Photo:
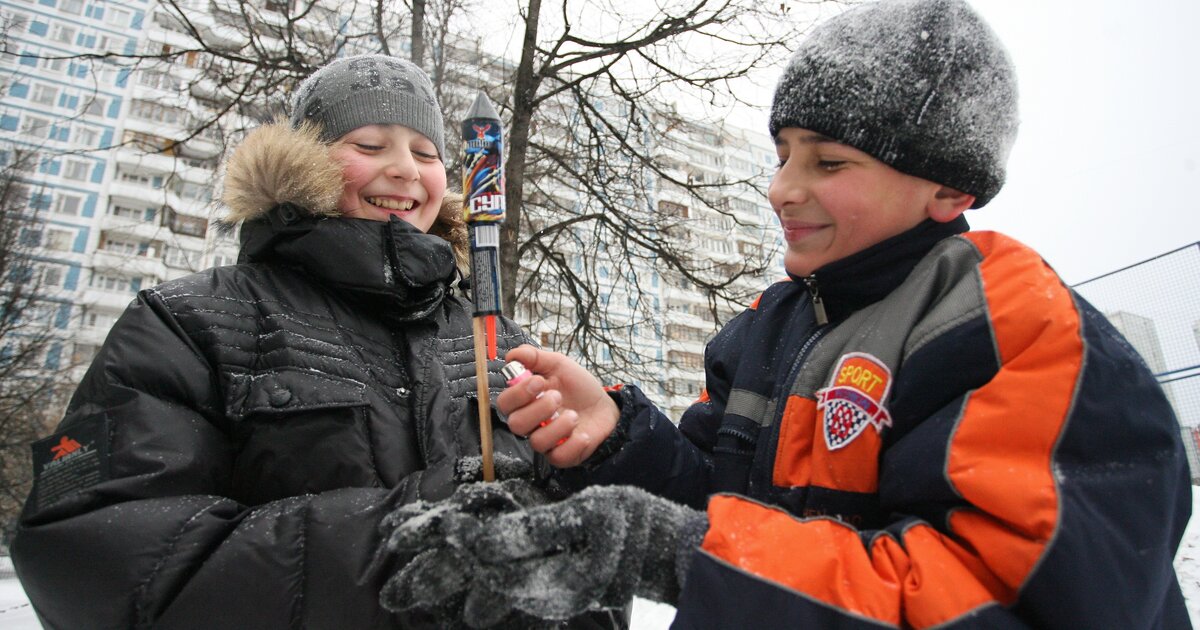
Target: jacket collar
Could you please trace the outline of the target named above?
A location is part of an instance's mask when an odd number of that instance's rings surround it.
[[[394,217],[387,222],[358,219],[315,217],[290,204],[279,204],[272,208],[265,217],[242,224],[240,262],[276,262],[298,267],[312,277],[357,300],[364,300],[385,308],[389,317],[405,321],[426,318],[443,300],[455,276],[455,259],[451,245],[442,238],[424,233],[407,223]]]
[[[911,229],[852,255],[830,263],[818,269],[807,278],[788,274],[795,282],[818,292],[830,321],[838,322],[858,310],[882,299],[903,282],[922,258],[941,240],[968,231],[969,226],[964,216],[960,216],[953,221],[942,223],[927,219]]]

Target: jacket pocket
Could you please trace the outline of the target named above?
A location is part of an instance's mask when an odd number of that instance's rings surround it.
[[[367,404],[365,383],[317,371],[298,368],[279,368],[266,372],[254,373],[222,372],[222,379],[226,396],[226,416],[235,423],[251,415],[289,415],[295,412],[363,406]]]
[[[225,374],[227,414],[232,422],[232,437],[236,447],[232,484],[233,498],[251,506],[277,499],[350,487],[378,487],[380,483],[375,464],[375,455],[369,433],[370,411],[364,385],[352,380],[294,368],[286,368],[258,374]]]

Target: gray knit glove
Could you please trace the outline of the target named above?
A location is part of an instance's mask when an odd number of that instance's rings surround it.
[[[497,623],[514,610],[544,620],[566,620],[589,610],[621,609],[636,595],[672,604],[677,600],[690,558],[707,528],[706,515],[628,486],[591,487],[561,502],[518,509],[473,510],[474,500],[458,496],[479,492],[476,485],[460,487],[453,498],[422,514],[397,523],[386,544],[391,550],[421,552],[388,583],[382,602],[388,609],[437,608],[466,591],[462,620],[477,629]]]

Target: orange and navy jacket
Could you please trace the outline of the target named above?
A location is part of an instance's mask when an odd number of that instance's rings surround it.
[[[1172,561],[1191,510],[1187,465],[1175,416],[1151,372],[1105,318],[1063,284],[1035,252],[998,233],[968,232],[962,219],[945,225],[931,222],[802,278],[775,284],[711,340],[706,352],[706,391],[675,427],[635,387],[621,389],[620,450],[568,477],[572,483],[632,484],[707,511],[710,527],[687,575],[674,627],[736,628],[980,627],[1125,628],[1190,627]],[[830,323],[819,325],[814,315],[814,292],[824,303]]]

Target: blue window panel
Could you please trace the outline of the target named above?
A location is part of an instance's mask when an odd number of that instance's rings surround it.
[[[89,68],[86,64],[78,64],[75,69],[75,74],[76,78],[83,78],[87,77]]]
[[[61,161],[56,159],[54,160],[50,160],[46,165],[45,172],[52,175],[58,175],[61,170]]]
[[[76,290],[78,287],[81,274],[81,268],[77,265],[71,265],[64,279],[64,289],[71,290]]]
[[[104,162],[97,162],[94,167],[92,172],[91,181],[93,183],[102,183],[105,172],[106,166]]]
[[[110,146],[112,144],[114,132],[112,128],[106,128],[102,135],[101,140],[101,146],[104,147]]]
[[[85,10],[85,14],[84,12],[85,17],[89,17],[89,18],[93,17],[93,12],[94,8],[92,5],[88,5]]]
[[[131,22],[131,27],[135,30],[140,30],[143,28],[144,12],[140,11],[135,11],[132,17]]]
[[[30,206],[35,209],[40,210],[46,210],[50,207],[51,201],[51,197],[49,194],[41,193],[34,193],[30,198]]]
[[[135,53],[137,40],[133,39],[129,39],[126,43],[124,50],[124,54],[131,55]],[[128,74],[128,71],[125,72]]]
[[[116,80],[116,85],[119,87],[125,87],[128,81],[130,74],[130,69],[123,69],[118,72]],[[132,54],[134,46],[133,45],[134,40],[129,40],[126,46],[125,54]]]
[[[121,99],[117,97],[113,98],[108,108],[107,117],[116,119],[119,116],[121,107]]]
[[[137,292],[141,290],[142,278],[138,277],[140,278],[135,278],[131,279],[130,285],[133,292]]]
[[[32,53],[25,52],[20,58],[19,62],[23,65],[32,67],[36,67],[38,60],[36,56]]]
[[[82,39],[81,45],[85,46],[89,48],[95,48],[97,40],[97,36],[93,35],[89,35],[80,38]]]
[[[55,342],[49,349],[45,361],[45,369],[55,370],[59,369],[62,350],[62,344]]]
[[[56,315],[55,323],[55,327],[59,329],[66,329],[69,325],[71,312],[72,308],[70,304],[61,304]]]
[[[138,248],[138,256],[145,256],[147,252],[149,247],[149,243],[142,242],[144,243],[139,243]]]
[[[85,252],[89,234],[89,230],[86,228],[81,228],[77,234],[77,237],[73,245],[72,251],[79,253]]]
[[[94,7],[92,18],[99,20],[103,19],[104,11],[102,7]]]
[[[29,265],[14,266],[8,273],[8,282],[15,284],[25,284],[32,278],[33,270]]]
[[[5,115],[0,115],[0,129],[8,131],[17,131],[19,119],[15,116]]]
[[[67,142],[69,138],[69,128],[64,126],[64,127],[57,128],[56,139],[63,142]]]
[[[79,95],[72,95],[68,100],[66,107],[73,109],[77,109],[79,102]]]
[[[35,35],[44,36],[48,33],[48,24],[46,23],[34,20],[29,24],[29,32]]]
[[[11,96],[19,98],[26,98],[29,92],[29,85],[22,83],[14,83],[9,90]]]
[[[56,5],[56,0],[39,0],[39,3],[45,6],[51,7],[55,7]]]
[[[82,210],[81,215],[85,217],[94,217],[97,203],[97,195],[94,193],[87,196]]]
[[[157,212],[155,208],[146,208],[144,216],[146,222],[154,222]]]
[[[156,189],[160,189],[163,187],[163,183],[164,179],[160,176],[154,176],[152,179],[152,187]]]

